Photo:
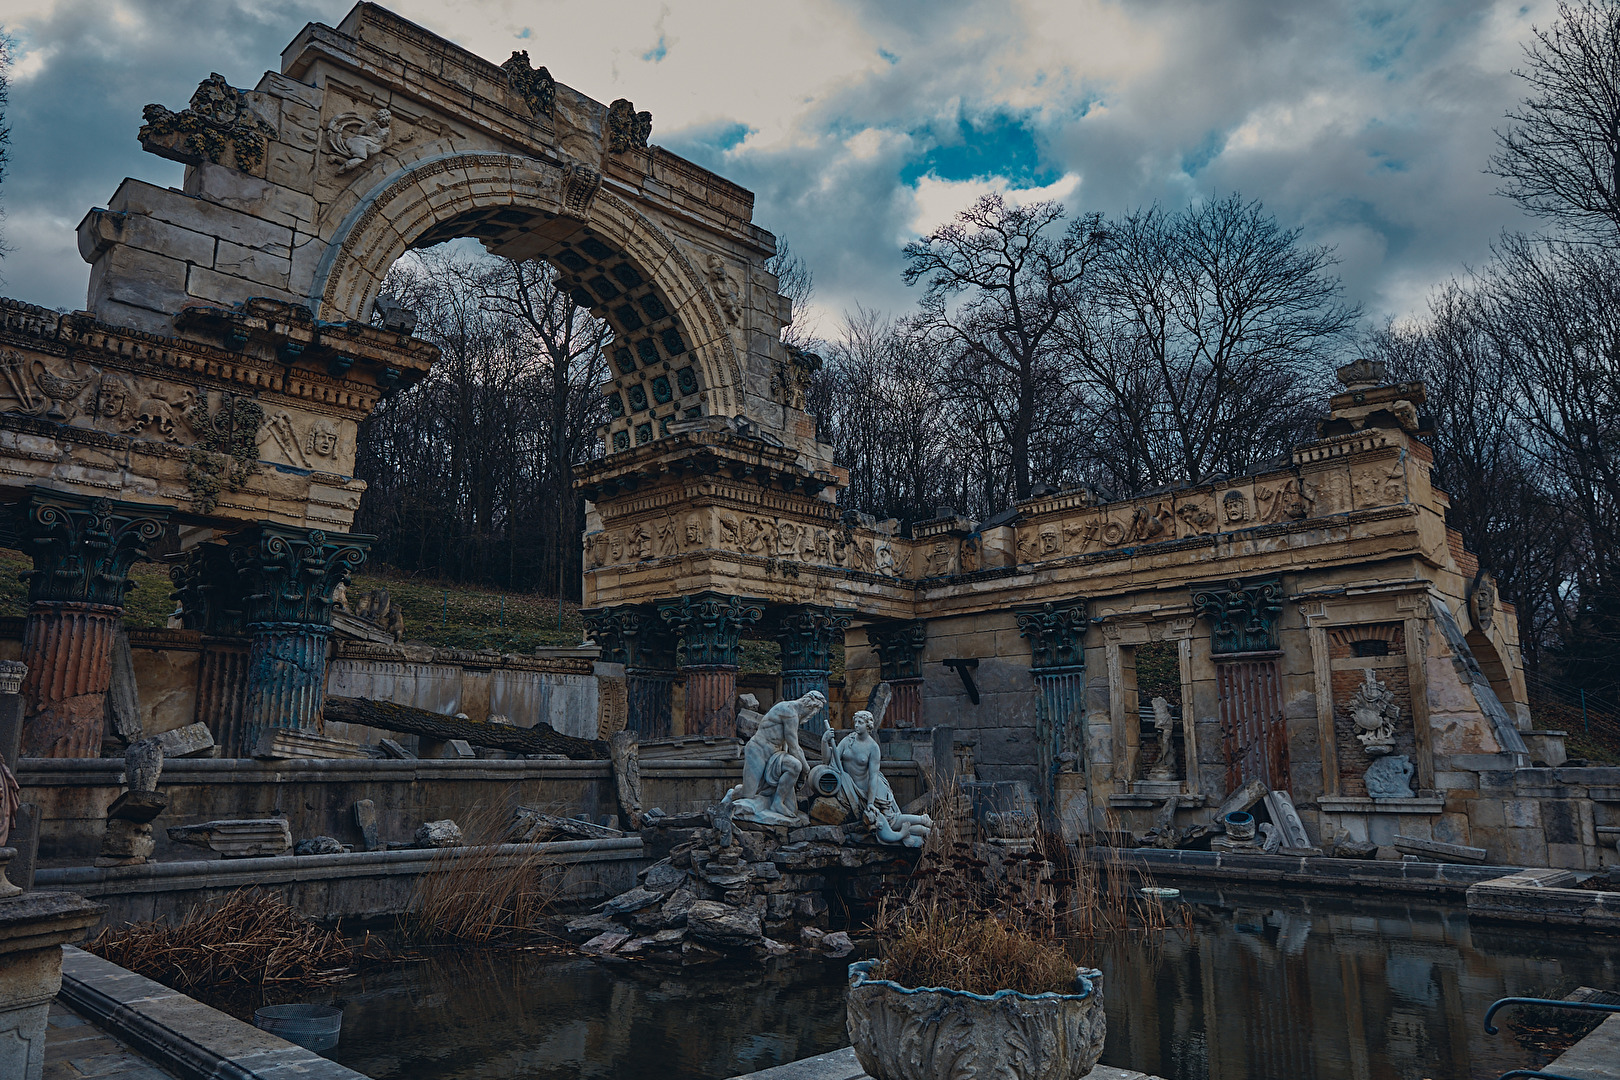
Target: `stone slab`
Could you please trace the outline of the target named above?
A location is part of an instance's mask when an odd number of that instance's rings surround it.
[[[230,1077],[240,1080],[278,1080],[295,1075],[303,1080],[369,1080],[366,1076],[197,1001],[82,950],[70,946],[63,949],[62,998],[99,1027],[153,1060],[156,1064],[179,1075]]]
[[[1542,1068],[1545,1072],[1581,1077],[1585,1080],[1620,1080],[1620,1014],[1608,1018],[1594,1030],[1550,1064]]]
[[[153,736],[162,748],[165,759],[181,758],[205,753],[215,748],[215,743],[207,724],[199,722],[163,732]]]
[[[1426,857],[1443,862],[1459,862],[1477,865],[1484,863],[1488,856],[1486,849],[1406,836],[1397,834],[1393,839],[1393,846],[1402,853]]]
[[[295,731],[288,729],[275,729],[262,733],[253,753],[254,758],[269,760],[304,759],[319,760],[342,759],[365,759],[370,756],[357,744],[344,740],[334,739],[308,732]]]

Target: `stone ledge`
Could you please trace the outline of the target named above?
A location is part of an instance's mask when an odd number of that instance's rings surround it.
[[[203,889],[228,890],[251,885],[334,879],[417,875],[428,871],[435,858],[449,859],[476,849],[462,848],[413,849],[306,856],[280,856],[222,860],[198,860],[109,867],[61,867],[36,870],[35,883],[44,887],[69,888],[88,896]],[[639,835],[620,838],[500,845],[499,853],[515,861],[542,855],[550,862],[564,864],[642,859],[643,847]]]
[[[1317,799],[1319,811],[1333,813],[1372,813],[1437,815],[1444,812],[1445,802],[1444,798],[1395,798],[1375,799],[1368,797],[1345,796],[1341,797],[1323,796]]]
[[[186,1077],[228,1077],[232,1080],[269,1080],[295,1076],[308,1080],[370,1080],[366,1076],[212,1008],[185,995],[72,946],[64,946],[61,998],[99,1027],[146,1055],[161,1067]]]
[[[1559,924],[1620,931],[1620,892],[1600,891],[1560,887],[1574,876],[1565,871],[1527,870],[1476,883],[1467,890],[1467,908],[1470,917]]]
[[[1620,1080],[1620,1014],[1609,1018],[1543,1069],[1565,1075],[1576,1075],[1594,1080]]]
[[[81,940],[88,929],[99,921],[107,908],[73,893],[49,891],[31,891],[0,903],[0,955],[32,951]]]
[[[870,1080],[856,1058],[853,1046],[760,1071],[729,1078],[731,1080]],[[1087,1080],[1162,1080],[1156,1076],[1099,1064],[1087,1076]]]
[[[1518,872],[1515,868],[1429,862],[1414,860],[1390,861],[1339,859],[1327,857],[1250,854],[1227,854],[1195,850],[1091,848],[1087,857],[1106,866],[1116,861],[1127,869],[1142,869],[1164,878],[1218,879],[1291,883],[1343,889],[1369,886],[1387,890],[1464,894],[1472,885]]]

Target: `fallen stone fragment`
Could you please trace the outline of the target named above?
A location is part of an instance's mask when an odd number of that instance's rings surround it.
[[[436,821],[426,822],[417,829],[414,836],[414,846],[420,848],[436,848],[456,846],[462,843],[463,836],[458,824],[449,818]]]
[[[654,905],[664,903],[665,895],[658,891],[641,887],[636,887],[609,900],[603,908],[603,913],[610,916],[626,915]]]
[[[169,827],[167,833],[172,842],[207,848],[226,858],[260,857],[281,855],[291,849],[293,842],[287,818],[219,820],[190,826]]]
[[[672,892],[688,879],[685,871],[674,866],[666,861],[654,865],[644,872],[643,884],[646,888],[653,889],[665,894]]]
[[[378,744],[386,757],[395,759],[416,760],[416,755],[407,750],[398,741],[384,737]]]
[[[177,758],[204,755],[215,748],[215,742],[207,724],[198,722],[183,727],[160,733],[153,737],[161,747],[165,758]]]
[[[622,831],[579,819],[563,817],[520,806],[515,812],[513,824],[509,835],[512,841],[518,843],[530,843],[554,840],[601,839],[621,838],[625,835]]]
[[[300,856],[342,854],[346,851],[344,845],[335,838],[323,835],[312,838],[306,838],[298,841],[294,847],[294,854]]]
[[[839,958],[847,955],[853,951],[854,946],[847,932],[839,931],[825,935],[820,945],[827,955],[833,958]]]
[[[154,792],[161,774],[164,756],[162,745],[156,738],[137,740],[125,750],[125,783],[131,791]]]
[[[801,942],[806,946],[812,948],[820,948],[827,932],[814,927],[804,927],[801,931]]]
[[[627,932],[620,930],[610,930],[602,933],[583,944],[580,948],[585,952],[597,955],[607,955],[616,951],[625,943],[630,940],[631,935]]]
[[[379,836],[375,803],[369,799],[355,801],[352,808],[353,819],[362,836],[362,849],[369,852],[380,849]]]
[[[760,942],[760,947],[765,955],[772,956],[786,955],[791,952],[790,947],[769,937],[763,937]]]
[[[1488,854],[1486,849],[1398,835],[1393,836],[1393,846],[1400,853],[1438,861],[1474,864],[1485,864]]]
[[[155,847],[152,828],[149,824],[123,819],[108,820],[97,865],[121,865],[144,862],[149,858]],[[112,862],[101,862],[104,858]]]
[[[165,794],[153,791],[131,789],[120,794],[109,807],[108,818],[139,823],[149,823],[168,806],[168,798]]]
[[[594,913],[577,917],[568,921],[565,925],[565,932],[573,937],[585,940],[595,937],[607,931],[621,929],[611,917],[598,913]]]
[[[760,915],[756,912],[748,911],[715,901],[700,900],[694,903],[687,917],[687,931],[690,936],[710,944],[724,946],[736,946],[752,944],[764,937]]]

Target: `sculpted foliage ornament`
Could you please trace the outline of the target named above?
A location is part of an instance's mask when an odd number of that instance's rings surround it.
[[[679,634],[686,649],[686,665],[691,666],[724,666],[735,667],[738,663],[741,630],[759,621],[763,616],[763,608],[734,596],[705,593],[695,598],[685,597],[677,604],[660,605],[660,615]]]
[[[218,411],[210,411],[206,394],[200,394],[185,415],[197,437],[187,456],[186,477],[196,511],[207,513],[214,509],[223,491],[240,491],[258,468],[258,432],[265,422],[265,410],[253,399],[225,393]]]
[[[143,111],[144,123],[139,132],[139,140],[150,150],[187,163],[203,160],[248,172],[258,170],[264,163],[269,140],[276,135],[276,129],[254,112],[244,91],[230,86],[219,73],[214,73],[200,84],[187,109],[175,113],[160,104],[148,104]]]
[[[524,51],[513,51],[511,57],[500,66],[506,74],[509,86],[522,97],[534,116],[552,118],[555,111],[556,83],[546,67],[533,68],[528,53]]]
[[[1014,614],[1021,635],[1031,641],[1033,669],[1078,667],[1084,664],[1083,638],[1089,624],[1085,602],[1081,601],[1063,605],[1048,602],[1036,608],[1018,610]]]
[[[165,521],[150,507],[119,503],[104,499],[36,491],[20,508],[18,526],[35,568],[18,575],[29,587],[29,602],[71,602],[121,606],[130,587],[129,571],[134,562],[144,557],[148,545],[162,535]]]
[[[632,102],[622,98],[614,101],[609,107],[607,123],[608,150],[613,153],[622,153],[632,149],[648,147],[652,128],[652,114],[646,111],[637,112]]]
[[[245,619],[248,624],[287,623],[330,625],[335,592],[365,560],[371,537],[348,535],[330,536],[320,529],[306,530],[261,524],[235,540],[231,556],[243,586]]]
[[[1275,579],[1247,584],[1234,578],[1223,586],[1194,591],[1191,601],[1198,614],[1212,621],[1212,652],[1216,654],[1274,651],[1278,648],[1277,623],[1283,608],[1282,581]]]

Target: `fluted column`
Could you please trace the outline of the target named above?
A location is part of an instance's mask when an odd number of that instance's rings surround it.
[[[910,728],[923,726],[921,653],[926,640],[926,623],[920,620],[868,627],[868,639],[879,654],[881,679],[890,685],[892,696],[888,709],[883,718],[882,726]]]
[[[704,592],[700,595],[658,605],[662,618],[678,635],[687,655],[680,670],[685,679],[685,733],[731,737],[736,735],[735,707],[737,670],[742,631],[758,622],[764,613],[761,606],[738,597]]]
[[[773,629],[782,651],[781,696],[784,701],[796,699],[813,690],[818,691],[826,698],[830,698],[829,673],[832,646],[839,641],[850,622],[851,612],[820,606],[807,605],[780,609],[774,613]],[[818,739],[828,725],[827,711],[822,710],[806,725],[806,734]]]
[[[1050,831],[1061,832],[1054,818],[1059,773],[1083,772],[1085,699],[1084,655],[1083,636],[1090,625],[1083,600],[1016,610],[1014,615],[1021,634],[1030,641],[1032,650],[1031,672],[1036,688],[1037,799]]]
[[[264,733],[276,729],[320,732],[333,593],[364,560],[373,537],[286,527],[262,522],[230,538],[231,556],[243,594],[243,614],[249,635],[246,700],[243,711],[243,745],[250,753]]]
[[[582,611],[593,638],[602,649],[602,662],[624,664],[628,709],[627,728],[638,733],[642,739],[667,738],[672,734],[672,688],[676,673],[676,634],[653,606],[626,606]]]
[[[162,534],[168,509],[32,488],[29,498],[18,508],[18,530],[35,567],[23,575],[29,586],[29,608],[25,625],[23,659],[29,669],[21,689],[26,703],[21,753],[29,757],[96,757],[100,754],[111,669],[111,646],[123,612],[124,597],[130,588],[129,569]]]
[[[183,627],[204,634],[198,667],[196,721],[207,724],[224,757],[239,758],[251,756],[245,723],[249,645],[244,610],[245,598],[229,546],[224,542],[199,544],[169,570]]]

